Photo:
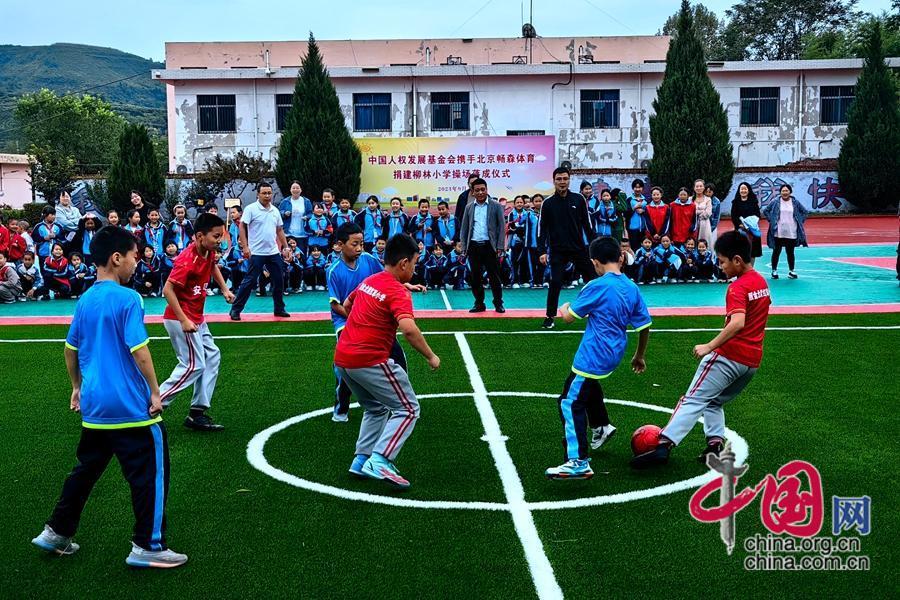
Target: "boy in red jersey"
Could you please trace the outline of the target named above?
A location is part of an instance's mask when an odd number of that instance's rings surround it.
[[[208,284],[213,277],[228,304],[234,302],[235,296],[230,291],[216,263],[215,253],[225,233],[225,223],[221,218],[210,213],[203,213],[196,219],[192,241],[177,258],[163,288],[163,294],[168,303],[164,316],[164,324],[178,358],[178,364],[170,376],[159,388],[163,407],[167,407],[175,396],[192,385],[194,386],[190,412],[183,423],[187,428],[202,431],[219,431],[225,427],[216,423],[206,414],[217,381],[220,362],[220,354],[203,316]]]
[[[729,285],[726,296],[726,324],[722,331],[709,343],[696,345],[693,351],[695,357],[701,360],[687,393],[680,399],[669,422],[662,431],[656,448],[632,458],[631,467],[638,469],[667,464],[671,448],[681,442],[702,415],[708,445],[697,459],[704,464],[708,453],[719,454],[723,449],[725,430],[723,405],[738,395],[748,384],[759,367],[762,358],[765,330],[771,301],[769,289],[765,280],[751,265],[751,248],[749,240],[739,232],[724,233],[716,242],[715,247],[720,266],[727,278],[737,278]]]
[[[385,270],[366,278],[345,300],[344,308],[349,315],[336,347],[334,362],[341,380],[346,382],[364,410],[354,460],[349,470],[352,474],[386,481],[400,488],[408,488],[410,484],[398,472],[393,462],[411,433],[420,414],[417,400],[406,373],[390,356],[398,328],[411,346],[424,356],[432,370],[439,368],[440,360],[431,349],[415,323],[411,297],[404,285],[412,279],[418,259],[418,244],[407,234],[397,234],[388,241],[385,250]]]

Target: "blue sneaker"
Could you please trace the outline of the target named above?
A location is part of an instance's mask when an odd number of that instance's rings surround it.
[[[363,472],[363,467],[370,456],[362,454],[356,454],[354,459],[348,471],[353,475],[360,477],[365,477],[365,474]]]
[[[583,459],[579,460],[570,460],[560,466],[553,468],[548,468],[545,472],[546,478],[555,480],[570,479],[588,479],[592,478],[594,474],[589,463],[591,459]]]
[[[404,489],[410,487],[410,482],[401,476],[394,465],[384,457],[374,453],[364,464],[362,470],[363,475],[367,477],[379,480],[383,480],[399,488]]]

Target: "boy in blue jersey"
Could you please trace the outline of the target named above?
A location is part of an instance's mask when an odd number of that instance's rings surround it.
[[[384,271],[384,265],[372,255],[364,252],[364,233],[358,225],[352,223],[341,226],[335,234],[336,242],[340,246],[341,258],[329,267],[326,277],[332,319],[337,339],[346,324],[347,314],[343,304],[347,297],[369,276]],[[334,422],[347,422],[349,417],[349,408],[351,391],[347,383],[343,382],[335,368],[336,386],[335,391],[336,399],[332,417]],[[390,357],[405,371],[407,366],[406,356],[399,344],[395,340]],[[424,287],[405,284],[406,288],[412,291],[425,291]]]
[[[91,244],[91,254],[98,268],[97,281],[78,301],[65,344],[65,361],[72,384],[70,409],[82,415],[81,435],[76,454],[76,465],[67,477],[59,500],[43,532],[31,541],[45,551],[60,555],[72,554],[80,548],[72,540],[89,495],[115,455],[129,484],[136,523],[133,532],[131,552],[126,559],[128,566],[170,568],[184,564],[188,557],[167,549],[165,508],[169,485],[169,456],[166,430],[161,418],[162,404],[151,355],[148,348],[149,338],[143,323],[144,311],[141,297],[128,286],[138,262],[137,244],[133,236],[123,229],[107,226],[98,231]]]
[[[593,431],[592,448],[598,449],[615,433],[615,427],[611,425],[604,402],[600,380],[609,376],[616,368],[624,355],[627,343],[626,330],[629,325],[640,332],[638,347],[631,362],[634,373],[642,373],[646,367],[644,357],[648,341],[651,318],[637,286],[621,273],[622,254],[619,242],[609,237],[594,239],[589,248],[589,255],[598,276],[583,288],[574,302],[563,304],[559,315],[568,323],[587,317],[587,326],[559,401],[560,418],[564,426],[564,445],[566,462],[558,467],[546,469],[545,475],[551,479],[589,479],[594,475],[590,465],[587,431],[588,423]]]

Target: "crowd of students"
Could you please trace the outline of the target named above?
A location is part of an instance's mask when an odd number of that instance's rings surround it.
[[[378,197],[370,195],[358,213],[348,198],[337,200],[333,189],[324,190],[321,201],[313,202],[303,196],[299,182],[292,182],[289,195],[279,204],[289,245],[281,251],[286,294],[325,290],[327,269],[338,257],[333,233],[344,223],[355,222],[363,232],[365,250],[383,263],[385,242],[398,232],[410,233],[421,250],[413,282],[433,288],[466,289],[477,275],[486,283],[487,272],[474,274],[459,242],[460,226],[447,201],[438,201],[435,214],[429,199],[419,199],[414,213],[408,213],[401,198],[391,198],[385,211]],[[691,190],[680,188],[675,199],[666,203],[663,189],[653,186],[645,196],[643,180],[634,179],[630,195],[618,189],[604,189],[597,195],[589,181],[582,182],[579,190],[586,200],[592,227],[597,237],[609,236],[619,241],[627,257],[623,272],[638,284],[725,281],[712,251],[722,210],[713,185],[698,179]],[[33,227],[23,220],[0,221],[0,303],[78,297],[97,279],[89,244],[104,222],[96,213],[82,214],[64,191],[56,204],[44,207],[41,222]],[[122,227],[138,239],[141,257],[131,285],[146,298],[159,296],[176,258],[192,239],[193,227],[184,205],[175,206],[171,222],[165,222],[159,209],[142,201],[139,192],[132,192],[132,209],[124,214],[112,209],[105,216],[105,223]],[[538,227],[544,195],[515,195],[506,216],[507,250],[498,257],[502,285],[513,288],[545,288],[550,284],[550,268],[539,261]],[[806,244],[803,222],[807,214],[786,185],[781,189],[782,199],[765,209],[770,222],[768,245],[773,248],[772,276],[778,279],[777,262],[783,248],[788,256],[790,277],[794,279],[794,247]],[[228,208],[228,233],[215,257],[221,271],[236,290],[249,268],[238,243],[242,207]],[[754,259],[762,254],[758,220],[763,215],[750,185],[741,183],[735,196],[731,217],[735,228],[745,231],[751,239]],[[564,275],[564,287],[577,286],[579,277],[570,263]],[[256,295],[266,295],[271,274],[264,270]],[[211,295],[221,292],[214,282],[206,292]],[[206,210],[217,214],[218,208],[213,204]]]

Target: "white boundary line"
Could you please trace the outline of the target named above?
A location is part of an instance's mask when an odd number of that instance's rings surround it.
[[[447,311],[452,311],[453,309],[445,290],[444,289],[440,289],[440,294],[442,298],[445,307]]]
[[[561,335],[584,334],[583,330],[538,330],[516,331],[478,330],[466,331],[422,331],[425,336],[465,334],[463,335]],[[888,326],[795,326],[767,327],[765,331],[797,332],[812,331],[871,331],[900,330],[900,325],[890,325]],[[334,338],[334,333],[308,333],[304,334],[259,334],[237,335],[216,335],[215,340],[282,339]],[[719,332],[722,328],[658,328],[651,331],[655,333],[680,333]],[[0,343],[16,344],[23,343],[64,343],[64,338],[42,338],[26,339],[0,339]],[[169,340],[168,336],[152,336],[148,339],[155,341]]]
[[[485,429],[485,434],[481,439],[487,442],[498,471],[515,528],[521,542],[538,597],[542,599],[563,598],[563,594],[544,549],[531,513],[525,500],[524,488],[506,444],[507,437],[502,435],[499,423],[490,403],[487,390],[479,372],[478,367],[464,334],[456,333],[455,337],[473,388],[475,404]]]

